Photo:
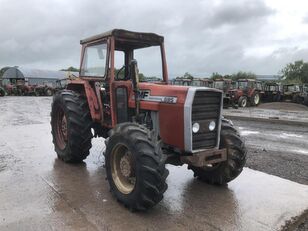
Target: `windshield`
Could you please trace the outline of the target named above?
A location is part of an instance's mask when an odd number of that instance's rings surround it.
[[[246,81],[239,81],[238,83],[238,87],[239,89],[243,89],[247,88],[248,84],[248,82]]]
[[[85,49],[81,73],[82,76],[101,77],[105,76],[106,58],[106,51],[107,47],[106,43],[102,43],[104,44],[98,44],[86,47]]]
[[[139,71],[139,77],[141,82],[153,82],[162,81],[163,79],[162,70],[162,66],[161,51],[160,46],[154,46],[150,47],[142,48],[134,50],[134,59],[137,60],[137,63]]]
[[[191,84],[193,86],[202,86],[202,84],[201,80],[193,80]]]
[[[292,91],[290,92],[295,91],[296,91],[296,86],[288,86],[287,89],[287,91]]]
[[[222,90],[224,89],[224,81],[215,81],[214,84],[214,88],[216,88]]]

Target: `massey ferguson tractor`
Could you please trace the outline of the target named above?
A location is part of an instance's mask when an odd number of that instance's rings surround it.
[[[166,180],[168,173],[165,164],[181,165],[186,164],[200,180],[212,184],[223,185],[231,181],[241,173],[246,160],[246,149],[238,131],[234,127],[232,122],[222,117],[223,96],[220,90],[203,87],[196,87],[168,85],[168,76],[163,37],[152,33],[141,33],[115,29],[86,39],[81,40],[82,50],[80,77],[70,81],[64,90],[56,92],[53,98],[51,116],[51,125],[54,145],[58,158],[66,162],[82,162],[89,154],[92,137],[104,137],[106,146],[104,153],[107,179],[109,183],[111,193],[130,210],[147,210],[162,200],[163,195],[167,188]],[[155,46],[159,52],[156,58],[161,61],[162,80],[153,83],[139,82],[138,61],[135,54],[140,49],[148,49]],[[115,53],[123,54],[123,69],[115,71]],[[123,70],[125,74],[120,77],[119,72]]]

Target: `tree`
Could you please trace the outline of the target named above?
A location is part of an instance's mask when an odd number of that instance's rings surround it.
[[[304,60],[299,60],[292,63],[290,63],[285,66],[281,71],[283,79],[287,82],[292,83],[308,83],[308,63],[303,61]]]
[[[186,72],[183,77],[183,78],[187,79],[191,79],[192,80],[194,78],[190,73]]]
[[[211,79],[215,80],[218,79],[223,78],[223,75],[222,75],[217,72],[213,72],[215,73],[212,73]]]
[[[256,79],[256,75],[255,74],[251,72],[246,72],[240,71],[236,73],[231,75],[232,80],[245,79]]]
[[[66,71],[75,72],[79,72],[79,69],[71,66],[66,69],[61,69],[61,71]]]

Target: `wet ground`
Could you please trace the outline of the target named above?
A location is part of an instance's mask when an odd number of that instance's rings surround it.
[[[252,107],[240,108],[236,109],[230,108],[224,111],[224,116],[229,117],[233,119],[237,117],[241,117],[243,119],[263,119],[268,120],[269,118],[273,122],[285,121],[287,124],[290,120],[294,124],[296,123],[302,125],[308,126],[308,107],[304,105],[292,103],[284,102],[275,102],[273,103],[263,103],[256,107]]]
[[[168,166],[170,174],[167,180],[169,187],[163,200],[153,209],[145,213],[132,213],[119,204],[110,194],[108,185],[105,179],[104,160],[102,153],[104,146],[102,139],[95,139],[91,153],[84,164],[76,165],[64,164],[56,158],[51,140],[49,120],[50,98],[20,97],[6,97],[0,99],[0,213],[0,230],[278,230],[289,220],[293,217],[300,216],[308,206],[308,186],[247,168],[243,172],[236,180],[223,187],[216,187],[205,184],[193,178],[192,172],[186,170],[186,166],[180,167]],[[258,139],[259,144],[263,145],[261,137],[255,138],[250,131],[254,131],[251,125],[235,122],[246,139],[249,150],[264,150],[259,145],[253,146],[252,140]],[[296,141],[290,143],[283,148],[286,152],[296,146],[295,142],[301,143],[301,137],[295,137]],[[298,152],[293,155],[297,157],[308,155]],[[271,147],[277,147],[277,145],[265,146],[270,154]],[[298,134],[305,136],[305,132],[300,129]],[[262,125],[255,125],[260,130],[262,134]],[[307,146],[303,145],[302,149],[307,152]],[[263,131],[268,131],[266,124]],[[283,152],[277,148],[276,152]],[[274,141],[270,139],[269,144]]]

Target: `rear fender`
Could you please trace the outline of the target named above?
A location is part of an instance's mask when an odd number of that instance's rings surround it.
[[[99,86],[93,82],[93,87],[88,81],[78,80],[73,80],[68,83],[67,88],[69,90],[71,90],[79,93],[86,96],[91,116],[92,120],[95,122],[101,122],[102,120],[102,103],[100,99],[100,97]]]

